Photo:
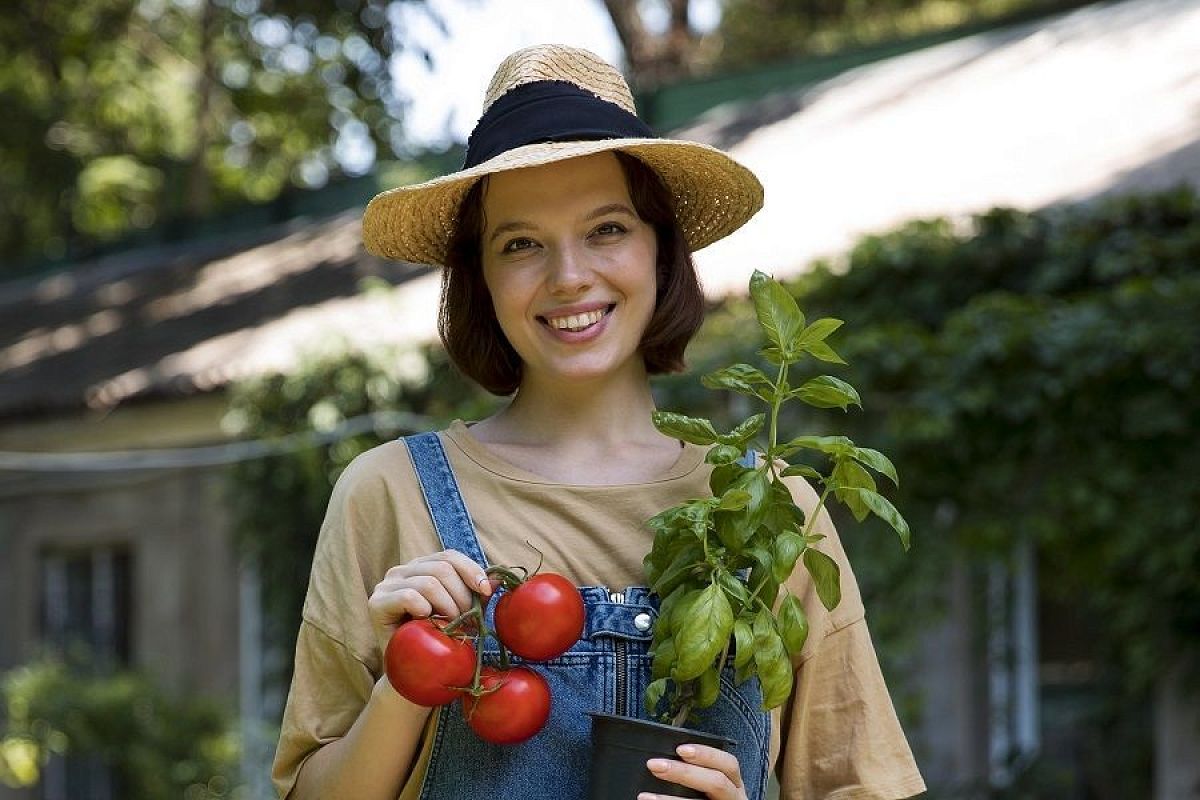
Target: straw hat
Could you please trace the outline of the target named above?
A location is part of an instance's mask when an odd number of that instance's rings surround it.
[[[638,158],[657,173],[673,197],[676,214],[690,249],[695,251],[735,231],[763,206],[763,188],[753,173],[719,150],[700,143],[659,138],[637,117],[630,89],[618,70],[588,50],[558,45],[540,45],[516,51],[502,62],[488,86],[481,117],[468,141],[466,162],[460,171],[419,184],[391,189],[376,196],[367,206],[362,224],[366,250],[384,257],[418,263],[443,264],[462,198],[479,178],[500,171],[543,165],[571,158],[618,149]]]

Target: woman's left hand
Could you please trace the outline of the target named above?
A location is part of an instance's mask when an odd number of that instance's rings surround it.
[[[648,761],[647,766],[657,778],[675,783],[703,792],[711,800],[746,800],[747,796],[740,773],[740,766],[736,757],[732,754],[719,749],[702,745],[686,744],[678,747],[676,752],[684,761],[656,758]],[[676,796],[646,793],[642,792],[637,800],[672,800]]]

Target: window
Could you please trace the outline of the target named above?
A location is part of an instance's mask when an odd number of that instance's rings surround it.
[[[52,550],[44,553],[41,561],[42,613],[43,642],[55,650],[70,655],[82,652],[93,663],[108,667],[128,665],[131,658],[131,557],[126,547],[107,546],[80,550]]]
[[[41,611],[42,640],[47,647],[62,654],[77,667],[102,672],[129,665],[131,658],[132,561],[128,548],[121,546],[103,546],[84,549],[53,549],[44,551],[40,561]],[[120,778],[107,764],[93,756],[52,757],[39,784],[40,800],[115,800],[123,795]]]

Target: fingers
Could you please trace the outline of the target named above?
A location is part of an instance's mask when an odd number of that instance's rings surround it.
[[[682,761],[667,759],[650,759],[646,765],[656,777],[703,792],[711,800],[744,800],[746,795],[737,758],[732,754],[719,749],[703,745],[685,744],[676,749]],[[673,800],[673,796],[641,793],[637,800]]]
[[[450,619],[472,608],[474,593],[489,597],[493,588],[481,567],[462,552],[447,550],[392,567],[375,588],[368,603],[372,618],[378,625],[392,627],[409,617],[442,616]]]

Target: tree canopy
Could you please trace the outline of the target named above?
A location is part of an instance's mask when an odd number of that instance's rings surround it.
[[[334,176],[362,174],[372,166],[378,153],[403,149],[403,97],[391,81],[387,59],[401,48],[418,46],[406,40],[394,3],[383,0],[113,0],[20,0],[0,16],[0,89],[7,115],[0,137],[0,264],[85,252],[94,241],[177,218],[202,216],[230,202],[270,200],[289,184],[318,187]]]

